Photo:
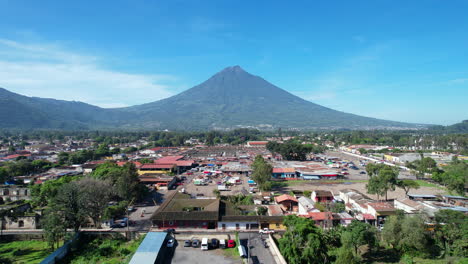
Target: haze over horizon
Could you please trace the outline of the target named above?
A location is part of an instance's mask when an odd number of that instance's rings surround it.
[[[56,1],[0,1],[0,86],[13,92],[31,96],[80,101],[103,107],[121,107],[146,103],[172,96],[199,84],[227,66],[239,65],[248,72],[261,77],[277,86],[314,103],[349,113],[396,121],[448,125],[468,118],[468,69],[467,36],[468,20],[464,11],[468,9],[468,3],[463,1],[411,3],[403,2],[358,3],[342,1],[334,5],[308,2],[292,5],[267,2],[221,3],[212,1],[192,2],[135,3],[131,1],[109,2],[82,1],[75,3]]]

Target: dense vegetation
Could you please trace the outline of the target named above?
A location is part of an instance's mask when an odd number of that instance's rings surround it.
[[[296,140],[290,140],[283,143],[272,142],[268,142],[267,147],[268,150],[273,153],[277,153],[281,155],[285,160],[296,160],[303,161],[307,159],[310,153],[315,153],[315,154],[324,152],[327,148],[321,145],[307,144],[303,144]]]
[[[418,259],[424,264],[432,260],[464,259],[468,253],[466,245],[468,241],[468,217],[460,212],[449,210],[442,210],[436,213],[434,226],[427,225],[427,219],[422,215],[405,215],[398,210],[396,215],[389,216],[382,231],[378,232],[376,228],[368,224],[356,220],[346,227],[337,226],[329,230],[323,230],[315,226],[312,220],[291,215],[285,217],[284,223],[287,227],[287,232],[278,240],[280,251],[289,263],[294,264],[317,263],[335,263],[339,264],[370,263],[377,259],[386,262],[397,262],[401,260],[405,263],[416,263],[412,261]]]
[[[59,264],[95,264],[102,263],[113,264],[128,263],[141,242],[144,238],[144,236],[132,241],[128,241],[119,234],[116,234],[111,237],[102,236],[98,237],[90,235],[82,235],[80,238],[78,249],[72,251],[67,257],[59,262]]]
[[[71,228],[77,231],[83,226],[87,225],[87,219],[91,219],[93,227],[100,228],[103,217],[109,219],[123,214],[128,205],[147,194],[146,187],[142,185],[138,184],[138,176],[134,164],[128,163],[121,167],[111,163],[106,163],[101,165],[94,171],[92,175],[84,177],[80,176],[71,177],[67,176],[61,178],[57,180],[51,180],[39,185],[32,185],[32,197],[34,205],[45,207],[44,217],[41,222],[44,230],[46,238],[52,248],[64,237],[66,228]],[[118,201],[117,205],[109,206],[109,201]]]

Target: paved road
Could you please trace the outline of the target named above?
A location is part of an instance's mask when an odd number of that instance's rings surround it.
[[[246,249],[246,250],[250,250],[250,256],[249,263],[256,264],[272,264],[276,263],[269,249],[264,247],[262,240],[262,235],[255,233],[251,233],[247,234],[242,232],[239,236],[240,242]],[[268,240],[268,235],[263,235],[264,240]],[[248,242],[250,237],[250,244]]]

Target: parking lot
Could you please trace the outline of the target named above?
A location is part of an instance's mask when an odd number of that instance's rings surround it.
[[[221,180],[224,176],[213,177],[211,181],[206,185],[195,185],[192,180],[197,176],[203,173],[195,173],[195,174],[188,176],[184,184],[178,188],[179,190],[184,188],[187,193],[194,195],[203,196],[207,197],[214,196],[213,191],[218,189],[217,182]],[[249,187],[247,182],[248,178],[243,175],[231,175],[234,177],[240,177],[241,183],[239,184],[233,185],[229,187],[229,191],[220,191],[224,195],[235,195],[241,193],[248,193]]]
[[[174,236],[177,242],[173,248],[164,247],[165,253],[164,264],[213,264],[218,263],[237,264],[241,263],[240,257],[232,258],[224,255],[223,252],[224,249],[219,248],[215,249],[210,249],[205,251],[201,250],[200,246],[196,247],[184,247],[184,240],[192,240],[197,239],[201,242],[203,237],[206,237],[210,239],[215,238],[219,240],[222,239],[231,239],[233,236],[222,234],[175,234]]]

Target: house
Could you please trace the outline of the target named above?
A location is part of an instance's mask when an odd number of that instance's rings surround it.
[[[333,222],[334,218],[332,213],[330,212],[310,212],[306,215],[301,215],[301,217],[304,217],[309,218],[315,221],[315,225],[316,225],[323,228],[329,228],[333,227]]]
[[[374,200],[360,192],[354,189],[344,189],[339,192],[339,196],[343,201],[345,203],[345,207],[348,212],[361,213],[367,213],[368,211],[367,203],[371,202],[375,202]]]
[[[327,190],[314,190],[311,195],[311,199],[315,202],[326,203],[332,202],[334,200],[334,196],[332,192]]]
[[[221,230],[244,230],[259,229],[258,215],[256,215],[256,206],[237,206],[225,201],[221,201],[220,208],[220,219],[217,228]]]
[[[279,179],[283,179],[287,180],[298,179],[298,176],[296,175],[296,171],[294,168],[288,167],[290,168],[273,168],[272,173],[272,178]]]
[[[303,196],[298,199],[298,211],[299,215],[305,215],[309,213],[310,212],[320,212],[320,210],[316,209],[314,205],[315,205],[315,202],[311,199]]]
[[[153,227],[161,229],[170,228],[191,228],[214,229],[217,227],[219,216],[220,199],[191,199],[189,195],[175,192],[169,195],[169,196],[152,216]]]
[[[38,223],[39,215],[32,211],[30,203],[23,201],[20,200],[12,202],[6,204],[0,205],[0,214],[5,215],[5,217],[0,219],[0,229],[4,230],[15,229],[35,229],[38,227]],[[9,213],[10,213],[15,217],[10,216]]]
[[[149,184],[157,187],[158,188],[162,186],[166,187],[170,190],[174,185],[178,179],[174,176],[170,176],[163,174],[144,174],[139,176],[139,181],[144,184]]]
[[[414,200],[406,198],[402,200],[394,200],[394,207],[397,209],[402,210],[407,214],[418,214],[424,211],[425,207],[421,202]]]
[[[141,175],[148,173],[153,174],[164,174],[173,173],[175,169],[176,166],[173,164],[162,164],[146,163],[148,164],[143,164],[138,170],[138,174]]]
[[[352,220],[354,220],[354,217],[347,213],[336,213],[334,214],[333,215],[334,219],[333,220],[334,223],[332,224],[335,226],[339,225],[338,224],[346,227],[347,226],[350,224],[351,224]]]
[[[268,141],[248,141],[246,145],[248,147],[266,147],[266,146],[268,143]]]
[[[287,194],[285,194],[275,197],[275,202],[281,206],[284,211],[288,211],[297,212],[298,210],[298,200],[294,197],[291,196]]]
[[[367,203],[368,211],[368,213],[372,215],[376,220],[376,225],[379,226],[383,225],[385,221],[386,217],[397,214],[396,213],[396,209],[393,205],[393,204],[386,202],[377,202],[373,203]]]
[[[286,228],[283,224],[283,217],[281,208],[277,205],[273,206],[268,206],[268,215],[258,215],[255,213],[258,206],[236,206],[228,202],[221,201],[220,208],[220,219],[218,223],[218,230],[249,230],[263,228],[267,228],[277,230],[285,230]]]
[[[24,200],[30,200],[31,198],[31,194],[29,189],[27,188],[14,186],[4,185],[5,186],[0,186],[0,197],[3,201],[7,201],[7,200],[11,201]]]
[[[178,173],[179,174],[191,169],[194,166],[195,162],[194,160],[183,160],[184,156],[178,155],[180,156],[166,156],[161,158],[154,161],[155,164],[164,165],[173,165],[174,167],[174,171]]]

